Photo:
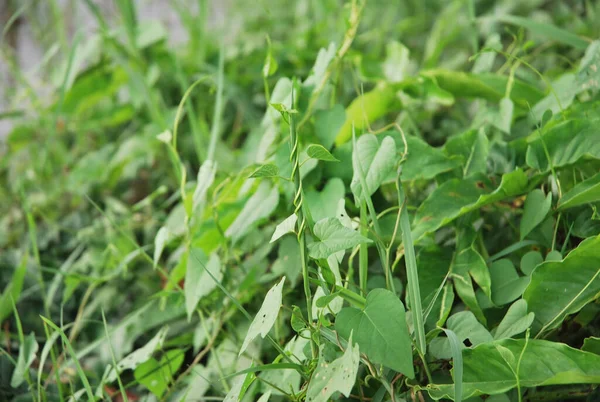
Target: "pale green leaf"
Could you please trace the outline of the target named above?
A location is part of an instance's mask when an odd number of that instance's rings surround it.
[[[351,188],[356,200],[363,199],[359,176],[359,165],[364,175],[367,188],[366,195],[369,196],[373,194],[394,169],[396,161],[396,147],[395,142],[392,137],[386,136],[380,144],[378,138],[372,134],[365,134],[358,138],[356,142],[356,146],[353,152],[353,168],[354,174],[351,184]]]
[[[134,375],[137,381],[146,387],[157,397],[161,397],[167,390],[173,378],[173,374],[177,372],[183,363],[185,355],[183,350],[179,349],[168,350],[159,360],[152,358],[141,364],[134,370]]]
[[[193,196],[193,206],[194,210],[205,203],[208,190],[213,183],[215,178],[217,167],[216,162],[210,160],[206,160],[199,169],[197,177],[197,182],[195,190]]]
[[[524,210],[520,225],[520,240],[522,240],[536,227],[543,221],[550,210],[552,202],[552,195],[550,192],[546,197],[541,189],[536,189],[531,192],[528,195],[524,205]]]
[[[294,213],[291,215],[276,226],[275,232],[273,234],[270,241],[272,243],[274,242],[286,234],[294,232],[297,219],[297,215]]]
[[[133,370],[141,364],[149,360],[152,356],[155,350],[159,349],[163,344],[169,328],[163,326],[151,340],[142,347],[134,351],[117,363],[117,371],[112,369],[107,376],[107,382],[115,382],[117,378],[117,374],[129,369]]]
[[[494,339],[499,340],[499,339],[510,338],[527,330],[531,325],[534,319],[534,313],[527,313],[527,302],[523,298],[513,303],[496,329],[494,335]]]
[[[352,335],[348,335],[348,345],[346,350],[342,356],[331,362],[326,359],[323,353],[323,345],[321,348],[321,352],[318,363],[309,383],[306,395],[306,402],[327,402],[335,392],[339,392],[348,398],[355,383],[360,361],[359,349],[359,345],[352,342]]]
[[[366,354],[372,362],[380,364],[402,373],[410,378],[414,378],[414,370],[412,362],[412,342],[406,322],[404,306],[398,296],[386,289],[373,289],[367,296],[366,305],[363,310],[351,307],[344,308],[337,316],[335,326],[337,332],[346,339],[353,335],[362,353]]]
[[[24,343],[19,346],[19,353],[16,366],[13,372],[10,384],[12,388],[17,388],[25,381],[27,373],[36,356],[39,347],[34,334],[33,332],[24,338]]]
[[[276,187],[271,186],[268,181],[263,181],[255,192],[246,203],[241,211],[234,221],[225,232],[225,236],[232,239],[234,243],[250,231],[258,221],[267,217],[275,210],[279,201],[279,193]]]
[[[315,236],[320,240],[308,245],[309,255],[314,259],[326,258],[339,251],[354,247],[362,243],[369,243],[373,241],[362,236],[358,232],[347,227],[342,224],[338,218],[326,218],[317,222],[313,229]]]
[[[263,339],[268,334],[275,322],[282,304],[282,292],[285,279],[285,275],[281,280],[268,291],[265,297],[261,307],[256,315],[249,328],[239,353],[240,356],[252,341],[260,334]]]
[[[336,162],[340,161],[332,155],[326,148],[319,144],[310,144],[307,148],[306,152],[309,157],[319,160],[325,161]]]
[[[155,237],[154,243],[155,247],[153,257],[153,265],[155,269],[164,249],[165,245],[170,241],[171,235],[168,229],[163,226],[158,231]]]
[[[193,314],[199,301],[205,296],[209,294],[218,286],[213,277],[219,282],[223,279],[223,274],[220,260],[218,254],[213,253],[208,260],[200,249],[191,249],[188,254],[186,271],[184,292],[188,321]],[[211,275],[205,271],[210,271]]]
[[[272,164],[264,164],[259,167],[249,176],[250,178],[273,177],[277,177],[279,173],[279,169],[276,165]]]

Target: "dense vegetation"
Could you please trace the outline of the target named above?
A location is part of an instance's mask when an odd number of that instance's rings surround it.
[[[480,400],[499,401],[599,400],[600,371],[600,131],[600,2],[486,0],[407,2],[348,0],[239,2],[227,12],[236,34],[206,29],[206,3],[194,12],[174,1],[191,36],[185,46],[172,47],[161,25],[136,18],[135,1],[116,0],[121,24],[110,24],[91,0],[84,1],[101,26],[96,34],[53,49],[44,71],[53,86],[50,98],[39,96],[16,68],[12,71],[17,83],[14,108],[0,116],[17,122],[0,149],[0,320],[3,330],[0,354],[0,401],[114,400],[119,401],[325,401],[332,399],[368,401]]]

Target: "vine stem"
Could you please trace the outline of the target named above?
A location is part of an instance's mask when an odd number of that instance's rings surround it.
[[[308,268],[308,264],[306,256],[307,252],[305,237],[306,221],[306,217],[303,211],[303,193],[302,180],[300,172],[299,151],[299,141],[296,128],[296,125],[293,113],[288,113],[290,130],[290,143],[291,149],[290,156],[290,160],[292,164],[292,170],[291,179],[293,180],[295,188],[295,193],[293,201],[295,208],[294,212],[297,217],[297,238],[299,244],[304,290],[306,301],[308,322],[312,325],[313,321],[312,312],[312,295],[310,287],[310,281]],[[317,346],[311,335],[311,350],[313,359],[317,357]],[[292,85],[291,106],[293,110],[294,104],[294,88],[297,80],[294,77]]]

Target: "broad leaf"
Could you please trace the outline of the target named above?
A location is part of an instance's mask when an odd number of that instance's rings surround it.
[[[151,358],[155,350],[159,349],[163,345],[168,329],[167,327],[164,327],[144,346],[136,350],[117,363],[116,372],[113,368],[109,373],[107,377],[107,382],[114,382],[117,378],[117,372],[120,373],[128,369],[134,369]]]
[[[154,243],[155,247],[153,257],[153,265],[155,269],[164,249],[165,245],[170,241],[171,235],[168,229],[163,226],[158,231],[155,237]]]
[[[501,306],[517,299],[522,295],[529,282],[529,277],[520,277],[517,272],[515,267],[509,259],[502,259],[495,261],[490,265],[489,270],[492,281],[492,300],[497,306]]]
[[[467,338],[473,346],[492,341],[493,337],[487,330],[475,317],[471,311],[464,311],[452,315],[447,321],[446,325],[447,329],[452,330],[462,344]],[[432,340],[429,350],[433,356],[439,359],[450,359],[452,356],[452,350],[450,340],[446,338],[439,337]]]
[[[343,106],[337,103],[333,108],[326,110],[320,110],[315,113],[315,133],[325,148],[330,149],[333,144],[334,144],[336,135],[346,120],[346,114]]]
[[[345,188],[344,183],[341,179],[334,177],[328,181],[324,188],[319,192],[315,190],[308,190],[305,195],[305,202],[307,205],[314,220],[318,221],[325,218],[332,218],[337,216],[337,212],[339,201],[344,199],[345,193]]]
[[[500,185],[492,191],[490,182],[483,177],[464,179],[453,179],[445,182],[431,193],[418,209],[414,219],[413,230],[413,237],[416,241],[426,234],[434,231],[466,213],[476,210],[486,205],[523,193],[527,187],[527,176],[520,168],[510,173],[503,174]]]
[[[494,332],[494,339],[499,340],[499,339],[510,338],[527,330],[531,325],[534,319],[534,313],[527,313],[527,301],[520,299],[511,305],[503,319]]]
[[[534,133],[528,137],[529,144],[526,156],[526,161],[529,166],[544,172],[549,171],[551,166],[546,155],[546,150],[549,156],[552,166],[556,168],[573,164],[584,158],[600,159],[600,142],[598,138],[600,134],[599,119],[595,118],[583,119],[573,119],[565,121],[559,121],[546,131],[540,136],[539,132]]]
[[[318,364],[311,378],[306,395],[306,402],[327,402],[335,392],[339,392],[348,398],[355,383],[360,361],[359,348],[359,344],[353,344],[351,335],[350,334],[347,348],[343,355],[333,361],[328,361],[324,355],[322,345]]]
[[[431,146],[421,139],[415,136],[407,136],[408,154],[402,165],[402,180],[422,180],[431,179],[442,173],[450,171],[460,166],[460,158],[447,156],[442,149]],[[400,138],[396,137],[394,132],[387,132],[380,135],[390,135],[394,137],[396,143],[398,144],[399,152],[403,152],[403,146]],[[387,179],[391,180],[395,180],[396,171],[392,171]]]
[[[404,306],[399,298],[393,293],[385,289],[373,289],[367,296],[365,310],[350,307],[342,309],[336,319],[335,328],[340,335],[348,340],[352,333],[362,352],[366,354],[372,362],[380,364],[402,373],[409,377],[414,379],[414,370],[412,362],[412,343],[406,322]]]
[[[185,298],[187,315],[189,320],[193,314],[199,301],[205,296],[209,294],[217,287],[215,279],[219,282],[223,279],[223,274],[220,260],[218,254],[213,253],[208,260],[200,249],[191,249],[188,254],[185,281],[184,294]],[[210,274],[205,271],[210,271]]]
[[[272,164],[264,164],[257,168],[249,177],[252,178],[270,177],[274,177],[278,176],[279,173],[279,169],[276,165]]]
[[[522,240],[536,227],[542,222],[550,210],[552,201],[552,195],[550,192],[546,197],[541,189],[536,189],[529,193],[525,202],[523,214],[520,225],[520,240]]]
[[[486,394],[493,395],[503,393],[518,386],[514,370],[506,359],[506,355],[501,352],[502,348],[507,349],[516,359],[515,365],[519,363],[519,381],[522,388],[561,384],[593,384],[600,383],[600,356],[591,353],[579,351],[561,343],[542,340],[508,339],[482,344],[472,349],[463,350],[463,399]],[[444,398],[454,399],[454,386],[450,384],[431,384],[426,388],[433,399],[438,400]]]
[[[276,187],[272,187],[267,181],[263,181],[255,192],[246,203],[241,211],[234,221],[225,232],[225,236],[231,238],[234,243],[250,231],[251,228],[260,220],[269,216],[277,206],[279,201],[279,193]]]
[[[384,138],[380,144],[376,136],[372,134],[367,134],[358,138],[356,142],[356,147],[353,153],[353,168],[354,174],[351,184],[351,188],[356,200],[360,200],[364,197],[361,188],[359,172],[361,168],[364,175],[367,188],[366,195],[369,196],[375,192],[391,172],[393,172],[396,160],[396,147],[395,142],[392,137],[388,136]]]
[[[578,206],[584,204],[600,201],[600,172],[590,178],[576,185],[561,197],[558,203],[558,210],[562,210]]]
[[[217,166],[216,162],[210,160],[206,160],[199,169],[197,177],[197,184],[193,196],[193,206],[194,210],[205,203],[206,197],[208,190],[213,183],[215,178]]]
[[[533,333],[541,333],[554,328],[561,324],[565,316],[577,312],[588,303],[595,299],[600,291],[600,235],[583,241],[561,261],[547,261],[539,266],[533,271],[530,283],[524,293],[523,298],[527,301],[530,311],[535,313],[535,320],[533,324]]]
[[[314,259],[326,258],[339,251],[354,247],[362,243],[370,243],[373,241],[363,236],[356,231],[345,226],[336,218],[327,218],[319,221],[315,224],[313,229],[315,236],[320,240],[308,245],[309,255]]]
[[[184,351],[180,349],[168,350],[159,360],[152,358],[138,366],[134,372],[136,380],[150,390],[156,397],[161,397],[167,390],[173,378],[174,373],[178,371],[184,360]]]
[[[263,339],[268,334],[275,322],[282,304],[282,295],[283,285],[285,281],[285,276],[279,282],[270,289],[267,293],[260,309],[256,315],[249,328],[239,353],[240,356],[252,341],[260,334]]]
[[[339,162],[339,160],[332,155],[326,148],[319,144],[312,144],[307,147],[306,152],[309,157],[319,160],[333,162]]]
[[[544,260],[540,252],[536,251],[530,251],[524,255],[521,259],[520,266],[521,271],[526,275],[530,275],[536,267],[540,264],[544,262]]]
[[[297,219],[297,215],[294,213],[288,217],[279,224],[277,226],[272,236],[270,241],[271,243],[277,240],[286,234],[294,232]]]

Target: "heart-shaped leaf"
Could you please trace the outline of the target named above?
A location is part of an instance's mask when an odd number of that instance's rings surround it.
[[[396,160],[396,147],[395,142],[392,137],[388,136],[384,138],[380,144],[376,136],[372,134],[367,134],[358,138],[356,142],[356,146],[353,152],[353,166],[354,174],[351,184],[351,188],[356,200],[363,199],[363,194],[361,188],[360,174],[361,170],[364,176],[367,189],[366,194],[368,196],[372,195],[379,187],[390,173],[393,172]]]
[[[321,145],[317,144],[312,144],[307,147],[306,153],[309,157],[320,160],[334,162],[339,162],[339,160],[332,155],[328,150]]]
[[[412,353],[412,343],[406,322],[404,305],[394,293],[385,289],[373,289],[367,296],[365,310],[349,307],[341,310],[336,319],[335,328],[342,337],[348,339],[352,333],[362,352],[366,354],[372,362],[380,364],[402,373],[410,378],[414,378],[414,373]]]
[[[308,245],[309,251],[309,255],[313,258],[317,259],[326,258],[339,251],[354,247],[362,243],[369,243],[373,241],[361,235],[357,232],[345,226],[336,218],[328,218],[318,221],[314,226],[314,234],[321,240]]]

